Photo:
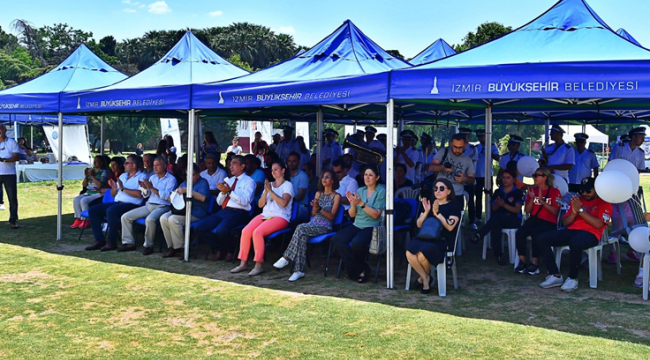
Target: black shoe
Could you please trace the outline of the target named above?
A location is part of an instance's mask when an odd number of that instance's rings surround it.
[[[480,235],[478,233],[473,236],[472,237],[470,241],[474,244],[478,243],[481,239]]]
[[[496,259],[497,263],[501,266],[503,266],[507,265],[507,260],[502,256],[497,256]]]
[[[154,253],[154,248],[152,247],[145,247],[143,251],[143,255],[145,256],[150,255]]]
[[[87,251],[99,250],[100,249],[104,246],[106,245],[106,243],[102,241],[103,242],[95,242],[94,244],[87,247],[84,249]]]
[[[134,251],[136,250],[136,246],[132,244],[127,244],[117,249],[117,252],[125,252]]]
[[[520,260],[517,266],[514,270],[515,274],[516,273],[524,274],[526,269],[527,269],[528,266],[525,262],[521,261]]]
[[[524,272],[530,275],[535,275],[540,273],[538,266],[532,263],[531,264],[530,263]]]

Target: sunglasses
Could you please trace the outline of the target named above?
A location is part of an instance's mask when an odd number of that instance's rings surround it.
[[[331,179],[331,176],[329,175],[325,175],[324,174],[323,179]]]
[[[535,178],[540,177],[544,177],[547,175],[541,174],[536,174],[538,173],[532,175],[534,176],[531,177]]]
[[[593,190],[593,188],[587,190],[585,189],[581,189],[578,191],[580,194],[591,193]]]
[[[446,189],[446,187],[444,186],[436,186],[432,189],[436,192],[441,191],[445,191]]]

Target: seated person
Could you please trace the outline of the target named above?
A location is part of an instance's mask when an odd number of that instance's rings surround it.
[[[408,188],[412,186],[413,182],[405,177],[407,170],[406,165],[398,162],[395,166],[395,173],[394,190],[395,194],[399,189],[404,188]]]
[[[291,261],[295,261],[294,273],[290,276],[289,281],[296,281],[304,276],[304,269],[306,258],[307,242],[309,238],[325,234],[332,231],[332,223],[338,211],[341,201],[341,195],[335,192],[339,185],[338,179],[332,170],[323,170],[318,189],[311,203],[312,209],[310,222],[298,225],[295,231],[287,249],[284,254],[274,265],[278,270],[288,265]]]
[[[145,223],[144,246],[143,255],[150,255],[154,252],[153,248],[157,227],[157,223],[160,217],[171,210],[170,196],[177,184],[176,178],[167,171],[166,159],[163,157],[156,157],[153,163],[154,174],[148,179],[141,180],[139,184],[141,188],[145,189],[149,198],[144,206],[129,211],[124,214],[121,219],[122,227],[122,239],[123,247],[117,250],[119,252],[132,251],[136,250],[135,239],[133,235],[133,222],[138,219],[142,218],[146,218]]]
[[[81,219],[81,212],[89,209],[91,203],[97,199],[102,198],[104,189],[107,185],[109,173],[108,174],[107,164],[104,157],[100,155],[94,157],[93,163],[94,167],[90,169],[85,169],[85,175],[82,186],[88,190],[84,193],[74,198],[73,202],[75,221],[70,227],[71,229],[78,228],[87,228],[90,223],[85,219]]]
[[[156,157],[154,154],[145,154],[143,157],[143,164],[144,168],[143,173],[146,175],[147,179],[154,175],[155,171],[154,170],[154,161]],[[167,160],[165,157],[165,162],[167,162]]]
[[[263,266],[265,246],[265,237],[275,232],[287,228],[291,217],[293,197],[293,185],[288,180],[289,175],[283,162],[278,161],[271,164],[272,172],[276,181],[272,183],[265,179],[264,190],[258,202],[258,206],[262,209],[262,213],[253,218],[242,231],[240,242],[240,250],[238,258],[241,260],[240,265],[230,271],[233,273],[238,273],[247,269],[247,262],[251,246],[253,242],[255,267],[247,275],[254,276],[263,272]]]
[[[118,181],[120,176],[125,172],[125,159],[122,157],[114,157],[110,159],[109,165],[109,179],[108,177],[109,183],[112,179],[112,181],[117,182]]]
[[[264,172],[265,171],[260,170],[261,161],[253,155],[249,154],[244,156],[246,164],[246,174],[250,177],[255,181],[256,185],[254,200],[254,204],[257,204],[261,196],[266,178]]]
[[[331,239],[332,243],[339,254],[350,279],[363,283],[367,282],[370,275],[370,269],[365,260],[372,237],[373,228],[383,222],[382,214],[385,209],[386,203],[385,199],[386,193],[385,187],[378,183],[380,177],[378,168],[370,165],[363,173],[365,185],[358,189],[356,193],[347,192],[346,196],[351,206],[348,211],[350,217],[354,218],[353,224],[342,229]]]
[[[594,186],[595,182],[594,178],[587,177],[582,180],[580,190],[581,196],[572,196],[569,209],[563,219],[564,229],[546,232],[539,236],[539,243],[542,255],[549,274],[544,282],[539,285],[543,288],[549,288],[559,286],[565,291],[572,291],[578,288],[578,275],[583,251],[599,244],[601,237],[611,218],[612,210],[611,204],[599,198]],[[565,282],[557,267],[553,247],[570,246],[570,255],[569,274]]]
[[[505,265],[509,262],[503,257],[502,242],[502,229],[518,229],[521,224],[521,210],[524,204],[523,193],[513,185],[517,174],[507,169],[501,172],[501,187],[495,191],[491,198],[492,210],[491,216],[485,224],[472,238],[471,242],[476,243],[489,233],[491,234],[491,245],[498,264]]]
[[[416,238],[410,241],[406,250],[406,256],[414,271],[419,274],[418,282],[418,286],[422,286],[421,294],[429,294],[432,281],[430,272],[431,266],[435,266],[443,262],[445,257],[446,253],[454,250],[461,212],[460,204],[455,199],[455,193],[453,185],[448,179],[441,178],[436,181],[434,188],[434,195],[436,199],[432,204],[426,197],[422,199],[424,211],[417,219],[417,225],[420,229],[428,216],[433,216],[440,220],[442,227],[440,234],[440,239],[430,241]]]
[[[288,157],[286,164],[290,179],[294,189],[294,196],[293,200],[299,204],[298,213],[296,220],[300,222],[309,218],[308,209],[309,200],[307,197],[307,192],[309,184],[309,179],[307,174],[300,169],[300,155],[295,152],[291,152]]]
[[[349,211],[350,205],[346,196],[347,192],[354,193],[358,190],[358,182],[348,174],[352,166],[342,160],[344,159],[340,158],[335,160],[332,164],[332,169],[336,175],[338,179],[340,186],[336,191],[342,196],[341,201],[345,211]]]
[[[217,189],[217,184],[221,183],[226,179],[227,175],[226,171],[219,167],[219,159],[216,154],[212,153],[208,153],[205,157],[206,170],[200,173],[200,177],[206,180],[209,184],[210,194],[214,196],[218,196],[220,192],[218,188]]]
[[[230,171],[232,176],[217,185],[220,192],[217,198],[217,204],[222,208],[217,213],[207,216],[194,225],[194,230],[198,240],[208,242],[217,254],[210,259],[216,261],[221,260],[232,261],[235,248],[235,244],[232,238],[231,230],[236,227],[244,225],[250,221],[249,215],[252,205],[256,183],[245,172],[245,161],[242,155],[234,155],[230,162]]]
[[[180,253],[183,258],[184,254],[184,229],[186,217],[185,213],[185,209],[182,209],[183,214],[176,214],[172,211],[167,212],[160,217],[160,224],[169,250],[161,257],[165,258],[170,258]],[[191,218],[191,222],[196,222],[204,218],[208,215],[208,211],[209,205],[206,200],[210,194],[209,185],[208,181],[199,174],[200,167],[196,164],[193,164],[193,170],[192,174],[193,180]],[[186,194],[187,182],[183,182],[177,189],[177,193],[182,195]]]
[[[302,171],[306,173],[308,176],[309,182],[308,189],[308,193],[315,194],[318,190],[318,184],[320,184],[320,179],[316,176],[315,171],[316,169],[314,164],[310,162],[302,166]]]
[[[130,155],[124,163],[126,172],[120,175],[117,182],[109,180],[110,191],[115,200],[113,203],[102,203],[89,208],[89,220],[96,242],[92,245],[85,248],[90,251],[101,249],[101,251],[109,251],[117,249],[117,242],[118,232],[121,228],[121,218],[123,214],[142,205],[142,194],[139,189],[141,181],[146,178],[144,174],[137,169],[142,168],[142,158],[136,155]],[[107,217],[109,227],[107,243],[102,230],[102,224]]]
[[[525,212],[529,214],[528,218],[517,231],[516,236],[516,245],[519,256],[519,261],[517,266],[514,271],[517,273],[533,275],[539,274],[538,262],[539,254],[539,235],[548,231],[552,231],[557,229],[557,218],[560,210],[560,206],[557,202],[561,195],[558,189],[554,187],[554,176],[548,168],[538,168],[533,175],[534,185],[529,188],[525,202]],[[531,262],[527,265],[526,260],[527,237],[531,236],[532,244],[532,255]]]

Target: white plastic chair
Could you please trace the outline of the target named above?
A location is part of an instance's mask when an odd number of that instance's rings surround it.
[[[420,190],[418,189],[411,189],[410,187],[406,187],[398,190],[395,194],[394,198],[407,198],[414,199],[419,201]]]
[[[602,281],[602,267],[601,263],[603,251],[603,244],[607,244],[607,235],[605,230],[598,245],[584,250],[588,254],[589,270],[589,282],[591,288],[597,288],[597,281]],[[562,253],[565,250],[570,250],[570,246],[562,246],[560,247],[555,247],[554,250],[556,257],[556,264],[559,272]]]
[[[508,250],[509,257],[510,264],[515,264],[518,257],[516,246],[516,233],[518,229],[502,229],[502,248],[504,252],[505,250],[503,236],[504,234],[507,238]],[[486,260],[488,246],[489,244],[487,236],[483,238],[483,250],[482,259]]]
[[[644,300],[648,300],[649,285],[650,277],[650,253],[647,253],[643,255],[643,287],[643,292],[642,292]]]
[[[454,287],[454,289],[458,289],[457,272],[457,268],[454,255],[455,251],[450,252],[447,252],[442,263],[435,265],[431,264],[431,277],[435,271],[437,273],[438,287],[438,292],[440,297],[446,297],[446,278],[447,276],[446,269],[447,258],[452,257],[452,272]],[[407,269],[407,273],[405,290],[409,291],[410,287],[411,273],[412,267],[409,262]],[[454,251],[458,247],[458,243],[460,234],[460,225],[458,230],[454,245]],[[461,215],[458,223],[461,224],[464,216],[464,211],[461,211]]]

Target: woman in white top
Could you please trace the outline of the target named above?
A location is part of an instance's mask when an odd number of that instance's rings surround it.
[[[265,181],[264,190],[258,202],[258,206],[263,209],[261,214],[252,219],[249,223],[242,231],[240,242],[240,251],[238,256],[241,261],[240,265],[230,271],[236,273],[241,272],[247,269],[247,262],[251,246],[253,243],[255,268],[249,272],[248,276],[254,276],[263,272],[263,266],[265,246],[265,237],[277,231],[284,229],[288,227],[291,216],[293,197],[293,186],[289,180],[289,174],[286,170],[286,166],[282,161],[277,161],[272,163],[271,167],[274,180],[272,183]]]
[[[243,150],[241,146],[238,145],[239,138],[238,137],[234,137],[232,141],[232,145],[228,147],[226,153],[234,153],[235,155],[239,155],[241,154]]]

